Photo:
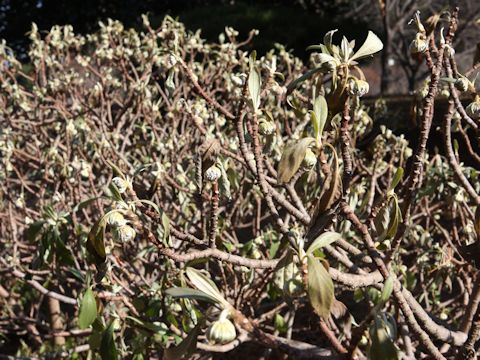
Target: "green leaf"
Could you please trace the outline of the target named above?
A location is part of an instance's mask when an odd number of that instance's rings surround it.
[[[385,280],[383,288],[380,296],[380,300],[383,304],[387,302],[390,297],[393,290],[394,282],[394,277],[391,273],[386,280]]]
[[[220,303],[225,305],[229,305],[228,303],[221,294],[219,290],[213,281],[198,270],[193,268],[189,267],[186,270],[186,274],[194,286],[199,290],[205,293],[209,296],[213,298]]]
[[[365,41],[355,54],[350,58],[350,61],[352,61],[367,57],[383,49],[383,44],[381,40],[373,32],[369,31],[367,37]]]
[[[315,137],[318,141],[321,138],[328,114],[328,108],[326,100],[322,95],[318,95],[313,104],[314,123],[313,124],[315,132]]]
[[[317,67],[306,72],[305,74],[294,80],[289,84],[287,86],[287,94],[291,93],[292,91],[298,87],[301,83],[310,78],[314,75],[319,72],[324,68],[320,67]]]
[[[248,87],[253,107],[255,111],[259,108],[260,102],[260,98],[261,80],[260,75],[256,69],[255,66],[256,51],[252,51],[250,58],[250,71],[248,81]]]
[[[387,193],[389,193],[393,192],[397,185],[398,185],[402,178],[404,173],[404,169],[402,167],[398,167],[396,171],[389,188]]]
[[[288,182],[299,169],[303,160],[305,156],[306,151],[311,144],[316,140],[312,137],[308,137],[299,140],[299,141],[288,146],[284,149],[278,168],[278,179],[279,183],[284,183]]]
[[[194,289],[182,287],[177,287],[175,288],[170,288],[165,290],[165,294],[169,295],[175,298],[185,298],[205,301],[213,303],[219,303],[219,301],[215,298],[202,291]]]
[[[112,321],[104,332],[103,331],[100,347],[100,355],[102,360],[118,360],[118,353],[115,342],[114,337],[114,327]]]
[[[316,313],[325,320],[327,320],[330,314],[330,310],[334,299],[334,286],[330,275],[321,262],[312,255],[307,255],[308,265],[308,293],[311,305]]]
[[[171,347],[165,350],[163,360],[179,360],[185,357],[186,358],[191,355],[196,348],[197,344],[197,338],[200,332],[200,324],[199,324],[193,328],[186,338],[184,338],[180,344],[175,347]]]
[[[387,324],[382,320],[381,316],[375,315],[374,322],[371,327],[370,330],[371,345],[369,351],[369,360],[396,360],[400,359],[398,350],[392,340],[388,332]]]
[[[26,236],[27,240],[31,242],[32,241],[36,238],[42,229],[44,224],[47,222],[43,220],[38,220],[40,221],[36,221],[29,225],[28,229],[26,231]]]
[[[288,330],[288,325],[283,317],[279,314],[275,314],[274,323],[275,329],[281,333],[286,333]]]
[[[111,194],[112,198],[116,201],[123,201],[123,199],[116,185],[112,183],[111,182],[108,186],[108,188]]]
[[[104,239],[105,223],[103,218],[95,223],[92,228],[88,235],[87,240],[87,245],[86,243],[87,251],[94,257],[96,265],[105,262],[106,258],[106,254],[105,250]]]
[[[94,321],[97,316],[97,306],[94,294],[91,288],[89,288],[85,291],[80,307],[78,321],[78,325],[80,329],[85,329],[89,327]]]
[[[330,144],[324,144],[331,148],[333,156],[332,165],[332,170],[329,176],[325,181],[325,185],[320,196],[318,201],[315,207],[314,214],[312,217],[312,221],[316,221],[317,217],[322,214],[326,211],[329,210],[341,193],[342,184],[341,179],[338,161],[338,157],[336,151]]]
[[[161,218],[163,230],[163,241],[165,245],[169,246],[171,245],[169,239],[170,241],[170,220],[166,214],[167,213],[162,213]]]
[[[313,241],[309,247],[306,252],[308,254],[313,254],[314,251],[330,244],[340,239],[341,237],[340,233],[334,232],[325,232],[320,235]]]

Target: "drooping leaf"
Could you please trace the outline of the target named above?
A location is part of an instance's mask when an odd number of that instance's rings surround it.
[[[209,302],[214,303],[219,303],[219,301],[214,297],[200,290],[182,287],[177,287],[175,288],[170,288],[165,290],[165,294],[169,295],[175,298],[184,298],[200,300]]]
[[[313,106],[313,110],[317,124],[314,124],[315,136],[317,139],[321,138],[328,114],[328,108],[326,100],[322,95],[316,96]]]
[[[376,315],[373,323],[370,330],[371,345],[369,351],[369,360],[399,360],[399,352],[394,343],[391,337],[388,332],[388,327],[380,315]]]
[[[255,63],[256,53],[257,52],[253,51],[250,57],[250,71],[248,81],[248,86],[249,92],[252,102],[253,107],[255,111],[259,108],[260,102],[260,98],[261,80],[260,75],[255,67]]]
[[[118,353],[115,342],[114,335],[114,325],[112,321],[103,333],[99,351],[102,360],[118,360]]]
[[[197,338],[200,332],[200,324],[196,325],[190,332],[187,337],[183,339],[181,343],[177,346],[169,348],[165,350],[163,360],[179,360],[184,358],[188,358],[195,350],[197,346]]]
[[[331,307],[333,303],[334,295],[334,286],[330,275],[320,261],[311,255],[307,255],[308,267],[308,293],[311,305],[316,313],[325,320],[329,317]]]
[[[278,179],[279,183],[284,183],[288,182],[299,169],[304,158],[308,147],[316,140],[311,137],[301,139],[297,142],[290,145],[285,148],[278,166]]]
[[[338,233],[334,232],[325,232],[320,235],[313,241],[309,247],[306,252],[308,254],[313,254],[314,251],[330,244],[340,239],[341,237],[342,236]]]
[[[312,221],[316,221],[318,215],[322,214],[330,208],[338,198],[341,194],[341,189],[342,185],[340,173],[339,169],[338,158],[337,154],[334,148],[330,144],[326,144],[331,148],[333,156],[332,165],[332,170],[325,182],[322,192],[316,205],[314,210],[314,214],[312,217]]]
[[[85,329],[89,327],[94,321],[97,316],[97,306],[94,294],[91,288],[88,288],[85,292],[80,307],[78,321],[78,325],[80,329]]]
[[[93,226],[91,230],[88,235],[86,244],[87,250],[94,258],[96,265],[105,262],[106,258],[106,254],[105,250],[104,239],[105,223],[103,218],[97,221]]]
[[[305,74],[294,80],[289,84],[287,86],[287,94],[289,94],[295,89],[303,82],[322,70],[323,69],[320,65],[320,67],[315,68],[308,71]]]
[[[352,61],[367,57],[383,49],[383,44],[381,40],[371,31],[369,31],[367,37],[365,41],[362,45],[357,51],[350,59]]]
[[[209,296],[213,298],[217,301],[222,304],[229,305],[228,303],[221,294],[215,283],[201,272],[200,271],[190,267],[186,268],[186,274],[195,287],[199,290],[205,293]]]

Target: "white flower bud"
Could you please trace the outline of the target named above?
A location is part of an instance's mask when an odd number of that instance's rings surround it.
[[[369,91],[369,85],[366,81],[358,79],[353,79],[353,78],[349,80],[349,85],[348,90],[351,95],[362,97],[363,96]]]
[[[213,165],[212,166],[208,168],[205,172],[205,176],[208,181],[213,181],[211,182],[218,180],[221,176],[221,171],[217,166]]]
[[[117,188],[119,192],[120,193],[124,193],[130,186],[129,182],[120,177],[114,177],[112,180],[112,182]]]
[[[417,33],[416,38],[411,42],[410,46],[410,50],[412,54],[417,54],[426,52],[428,48],[428,43],[425,38],[425,35],[421,33]]]
[[[467,115],[476,120],[479,119],[480,119],[480,102],[479,100],[475,100],[475,101],[471,103],[466,107],[466,111]]]
[[[114,211],[109,214],[108,213],[107,220],[106,218],[108,224],[113,227],[119,227],[123,226],[127,224],[127,221],[120,212],[116,211]]]
[[[119,226],[118,231],[119,237],[122,242],[126,242],[130,241],[134,239],[136,235],[136,231],[130,226],[128,225],[124,225],[120,227]]]
[[[310,169],[314,167],[316,165],[317,161],[317,157],[315,153],[310,149],[308,148],[306,151],[302,164],[305,168]]]
[[[462,92],[463,92],[467,91],[469,86],[469,80],[463,77],[461,77],[457,79],[454,84],[456,89]]]
[[[265,135],[269,135],[274,133],[275,131],[275,124],[271,121],[265,119],[261,119],[259,125],[259,130],[260,134]]]

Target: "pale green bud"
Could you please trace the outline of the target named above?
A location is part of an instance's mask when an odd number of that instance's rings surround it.
[[[206,334],[207,338],[211,343],[216,344],[224,344],[228,343],[232,341],[236,338],[236,330],[234,325],[228,318],[230,312],[226,309],[221,312],[218,320],[212,323],[208,329]]]
[[[308,148],[306,151],[302,164],[305,167],[309,169],[313,168],[316,164],[317,162],[317,157],[315,153],[310,149]]]
[[[107,217],[107,219],[106,219],[108,224],[113,227],[119,227],[123,226],[127,224],[127,221],[120,212],[116,211],[112,211]]]

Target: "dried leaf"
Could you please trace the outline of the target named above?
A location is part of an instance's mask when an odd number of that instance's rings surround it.
[[[278,168],[278,179],[279,183],[284,183],[288,182],[299,169],[303,160],[307,149],[315,140],[314,138],[309,137],[301,139],[297,142],[286,147],[282,155]]]
[[[334,286],[330,275],[320,261],[311,255],[307,255],[308,265],[308,293],[311,304],[316,313],[325,320],[329,317],[331,308],[334,298]]]

